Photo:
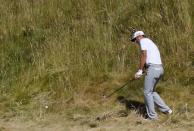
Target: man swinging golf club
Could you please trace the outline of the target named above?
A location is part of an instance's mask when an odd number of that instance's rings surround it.
[[[159,109],[159,110],[166,114],[170,114],[173,112],[172,111],[165,103],[162,99],[156,91],[155,93],[155,87],[157,83],[163,74],[164,72],[160,55],[160,53],[157,47],[154,43],[153,41],[146,37],[143,31],[134,31],[130,39],[133,42],[137,43],[139,46],[141,50],[140,61],[140,65],[138,70],[135,74],[135,78],[137,79],[141,77],[143,74],[144,69],[145,67],[147,68],[147,72],[145,77],[144,86],[144,97],[148,119],[150,120],[154,120],[158,118],[157,114],[155,110],[155,103]]]

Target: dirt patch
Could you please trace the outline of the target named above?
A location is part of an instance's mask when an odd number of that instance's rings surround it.
[[[83,114],[74,114],[74,117],[70,119],[64,115],[54,114],[45,116],[44,118],[31,120],[29,118],[28,120],[20,118],[10,118],[9,120],[1,119],[0,120],[0,131],[126,131],[130,130],[141,131],[145,131],[147,130],[151,131],[158,130],[156,131],[170,130],[174,131],[181,130],[189,130],[193,128],[194,123],[191,118],[187,118],[191,120],[183,122],[182,120],[181,123],[173,123],[174,119],[178,119],[176,113],[171,116],[161,115],[161,119],[157,121],[150,121],[146,120],[141,116],[137,113],[139,112],[134,110],[132,111],[128,111],[128,112],[120,110],[114,110],[113,112],[101,113],[100,115],[94,115],[90,117],[82,115]],[[100,120],[94,119],[97,117],[96,116],[100,118]],[[192,116],[192,114],[189,115]],[[104,117],[107,116],[109,117]]]

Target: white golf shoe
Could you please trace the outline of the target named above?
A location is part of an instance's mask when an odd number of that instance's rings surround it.
[[[167,114],[169,115],[173,113],[173,112],[170,108],[169,110],[164,113]]]

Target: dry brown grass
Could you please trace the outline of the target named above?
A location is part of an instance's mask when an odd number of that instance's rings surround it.
[[[21,120],[13,119],[7,122],[3,121],[0,122],[1,126],[2,125],[1,129],[7,131],[27,131],[25,130],[34,131],[66,131],[64,130],[73,131],[125,131],[153,131],[157,130],[162,131],[192,131],[194,122],[192,119],[188,120],[184,119],[178,119],[178,117],[175,121],[173,118],[176,114],[171,115],[173,116],[165,116],[161,115],[162,119],[158,121],[147,121],[145,120],[141,117],[137,115],[135,111],[133,111],[126,117],[118,117],[114,116],[110,117],[105,120],[101,121],[96,121],[92,115],[90,118],[85,117],[85,115],[79,114],[74,114],[74,118],[70,120],[66,119],[64,115],[55,114],[46,116],[45,118],[37,121],[30,121],[32,120],[25,121]]]
[[[81,130],[174,130],[192,129],[193,119],[193,93],[194,75],[193,68],[194,62],[194,57],[192,53],[194,48],[193,25],[194,21],[193,12],[193,0],[187,0],[182,1],[172,0],[158,0],[157,2],[152,0],[144,0],[140,1],[134,0],[92,0],[38,0],[20,0],[16,1],[10,0],[1,0],[0,11],[2,15],[0,15],[0,46],[1,50],[0,55],[0,113],[1,115],[0,130]],[[111,98],[104,100],[102,96],[108,94],[118,88],[133,76],[133,72],[137,69],[138,55],[138,49],[130,44],[128,40],[129,34],[128,27],[136,27],[146,32],[147,36],[154,40],[160,49],[165,68],[165,76],[159,85],[158,90],[167,103],[173,108],[174,113],[171,117],[162,116],[160,121],[152,123],[143,122],[142,117],[137,115],[135,111],[130,111],[128,117],[124,118],[120,118],[116,116],[111,117],[101,122],[94,121],[94,118],[110,112],[117,112],[125,107],[120,105],[115,101],[116,97],[122,95],[131,100],[143,103],[142,90],[142,84],[143,80],[133,83],[121,91],[113,95]],[[44,107],[48,105],[48,109]]]

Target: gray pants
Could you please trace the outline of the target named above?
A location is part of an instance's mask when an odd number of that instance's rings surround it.
[[[150,65],[148,69],[147,74],[145,77],[144,88],[144,97],[147,113],[149,118],[153,119],[157,119],[157,113],[155,111],[155,103],[158,106],[159,110],[163,112],[168,112],[166,111],[170,110],[170,109],[161,98],[157,92],[155,92],[155,87],[157,83],[163,74],[164,72],[162,65]]]

